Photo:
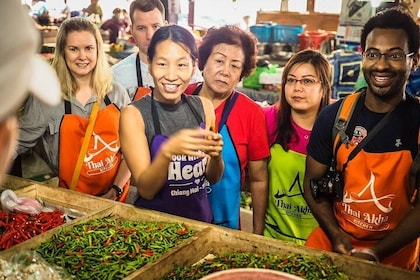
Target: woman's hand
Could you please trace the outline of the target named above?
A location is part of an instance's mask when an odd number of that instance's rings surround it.
[[[115,189],[111,188],[110,188],[108,192],[101,196],[103,198],[104,198],[116,201],[118,199],[117,192]]]
[[[183,129],[179,131],[170,137],[168,141],[162,146],[162,151],[166,157],[170,158],[174,155],[186,155],[190,156],[203,157],[207,155],[214,157],[220,156],[220,153],[223,147],[223,143],[221,135],[217,133],[199,128],[194,129]]]
[[[221,152],[223,148],[223,142],[222,135],[218,133],[210,132],[213,134],[210,136],[208,136],[206,143],[208,144],[204,150],[205,153],[214,158],[219,157],[221,156]]]

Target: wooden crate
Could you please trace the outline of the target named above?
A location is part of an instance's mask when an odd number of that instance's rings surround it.
[[[65,208],[72,209],[82,212],[86,213],[86,214],[95,212],[99,210],[111,207],[111,206],[117,202],[110,200],[106,199],[62,188],[54,187],[50,187],[39,183],[20,188],[14,191],[18,197],[37,198],[47,203]]]
[[[30,181],[25,179],[22,180],[10,177],[7,180],[12,180],[13,186],[21,186],[13,190],[15,194],[19,197],[34,198],[39,199],[45,203],[47,207],[52,207],[64,212],[76,218],[75,221],[87,215],[110,207],[116,203],[115,201],[97,197],[66,189],[55,187],[51,187]],[[9,254],[8,251],[15,252],[14,248],[20,248],[19,245],[26,242],[32,242],[33,239],[44,235],[44,233],[19,244],[15,245],[7,250],[1,251],[0,256]],[[31,184],[25,187],[21,187],[27,183]]]
[[[196,231],[195,235],[170,250],[153,263],[149,263],[142,267],[124,279],[149,279],[148,277],[144,278],[143,274],[148,275],[157,275],[157,271],[165,267],[169,270],[172,266],[172,263],[177,261],[187,251],[192,247],[200,246],[201,240],[205,240],[211,231],[210,225],[206,223],[192,220],[164,213],[150,210],[140,209],[132,205],[115,202],[111,207],[94,212],[83,217],[46,232],[29,240],[16,245],[13,247],[0,253],[0,257],[9,258],[18,252],[24,250],[30,250],[35,248],[45,241],[51,238],[53,234],[60,230],[61,227],[72,228],[76,223],[85,222],[94,219],[114,215],[128,220],[132,220],[148,222],[182,222]]]
[[[6,189],[16,190],[17,189],[39,183],[39,182],[34,181],[32,180],[14,176],[10,175],[5,175],[1,184],[0,185],[0,191]]]
[[[280,255],[288,255],[293,253],[297,253],[310,256],[320,256],[325,253],[330,256],[334,263],[340,270],[348,275],[350,279],[360,280],[367,279],[375,279],[388,280],[401,279],[408,280],[420,279],[420,274],[394,267],[374,263],[353,257],[317,250],[286,242],[249,233],[227,229],[216,226],[211,226],[211,229],[205,232],[197,242],[193,242],[190,246],[184,248],[182,252],[178,252],[177,258],[170,264],[166,263],[156,265],[142,274],[142,279],[161,279],[171,271],[171,267],[178,265],[189,266],[201,260],[209,254],[221,254],[233,252],[257,252],[270,253]]]
[[[130,220],[135,220],[147,222],[155,221],[164,222],[182,222],[196,231],[195,235],[166,253],[154,262],[147,264],[124,279],[144,279],[157,280],[168,274],[176,265],[189,266],[201,260],[209,254],[222,254],[232,252],[258,252],[285,255],[296,253],[312,256],[329,255],[335,264],[352,279],[376,279],[387,280],[402,279],[407,280],[420,279],[420,274],[394,267],[378,264],[348,256],[317,250],[294,244],[241,231],[233,230],[189,219],[151,210],[140,209],[132,205],[115,202],[109,207],[89,214],[82,218],[66,224],[60,227],[71,227],[79,222],[111,215],[115,215]],[[1,252],[0,256],[8,258],[20,250],[26,250],[35,248],[44,241],[49,239],[60,228],[56,228],[15,246],[8,250]]]

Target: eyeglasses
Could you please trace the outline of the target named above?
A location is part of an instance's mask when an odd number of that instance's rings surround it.
[[[286,84],[290,86],[295,86],[299,81],[302,86],[309,87],[315,85],[316,83],[320,83],[321,82],[314,79],[309,78],[297,79],[290,77],[289,76],[286,80]]]
[[[406,58],[410,57],[415,54],[414,53],[414,52],[407,54],[403,51],[394,51],[382,53],[379,51],[373,50],[369,50],[363,53],[364,60],[365,59],[370,62],[376,62],[380,61],[381,57],[384,56],[386,61],[391,62],[399,63],[403,62],[407,59]]]

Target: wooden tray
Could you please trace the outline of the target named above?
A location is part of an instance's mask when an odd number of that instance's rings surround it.
[[[43,201],[49,204],[60,206],[65,208],[74,209],[78,211],[87,213],[92,213],[102,209],[108,208],[115,204],[115,201],[110,200],[66,189],[62,188],[55,187],[51,187],[38,183],[14,190],[17,196],[32,198],[38,198]]]
[[[233,230],[189,219],[151,210],[140,209],[134,206],[117,202],[113,202],[110,207],[93,212],[81,218],[68,223],[61,227],[72,227],[76,223],[110,215],[115,215],[129,220],[171,222],[182,222],[196,231],[195,235],[167,252],[154,262],[145,265],[124,279],[146,279],[157,280],[168,274],[176,265],[189,266],[201,260],[210,254],[221,254],[238,251],[245,252],[258,252],[285,255],[296,253],[312,256],[320,256],[325,253],[330,256],[335,265],[351,279],[375,279],[388,280],[401,279],[408,280],[420,279],[420,274],[391,266],[387,266],[344,255],[317,250],[294,244],[241,231]],[[59,227],[42,234],[0,253],[2,257],[9,257],[21,250],[33,249],[53,235],[60,227]],[[77,201],[77,205],[86,204],[86,201]],[[44,188],[37,186],[32,186],[39,190]],[[87,199],[83,193],[81,199]]]
[[[63,227],[73,227],[76,223],[85,222],[94,219],[104,217],[111,215],[115,215],[128,220],[134,220],[148,222],[156,221],[161,222],[181,222],[185,224],[196,231],[195,235],[171,249],[154,262],[145,265],[124,279],[149,279],[147,276],[146,278],[142,275],[156,275],[159,270],[165,267],[169,270],[174,262],[181,258],[185,252],[196,246],[200,246],[202,239],[206,239],[210,231],[209,224],[180,217],[159,212],[150,210],[140,209],[132,205],[114,202],[112,206],[105,209],[99,210],[86,216],[53,229],[31,239],[16,245],[13,247],[0,253],[0,257],[9,258],[20,251],[34,249],[43,242],[51,238],[53,234]]]
[[[34,181],[32,180],[14,176],[10,175],[5,175],[3,179],[3,181],[0,186],[0,191],[4,189],[8,189],[15,190],[24,187],[39,183],[39,182]]]
[[[249,233],[227,229],[216,226],[211,226],[211,229],[201,236],[200,240],[179,252],[178,258],[171,264],[166,263],[149,270],[142,275],[143,279],[160,279],[169,273],[174,265],[178,265],[189,266],[203,259],[209,254],[221,254],[233,252],[257,252],[270,253],[280,255],[288,255],[294,253],[298,253],[310,256],[320,256],[325,253],[330,256],[334,263],[340,270],[348,275],[350,279],[375,279],[388,280],[401,279],[408,280],[420,279],[420,274],[395,267],[378,264],[352,257],[339,254],[321,251],[290,243]]]

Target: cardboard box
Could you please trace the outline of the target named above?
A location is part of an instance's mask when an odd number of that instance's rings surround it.
[[[240,208],[240,220],[241,230],[247,232],[252,233],[253,231],[253,212],[254,211],[243,208]]]
[[[370,1],[348,0],[342,0],[342,4],[341,11],[339,18],[339,24],[344,25],[358,25],[363,26],[367,21],[373,14],[375,10],[372,7]]]

